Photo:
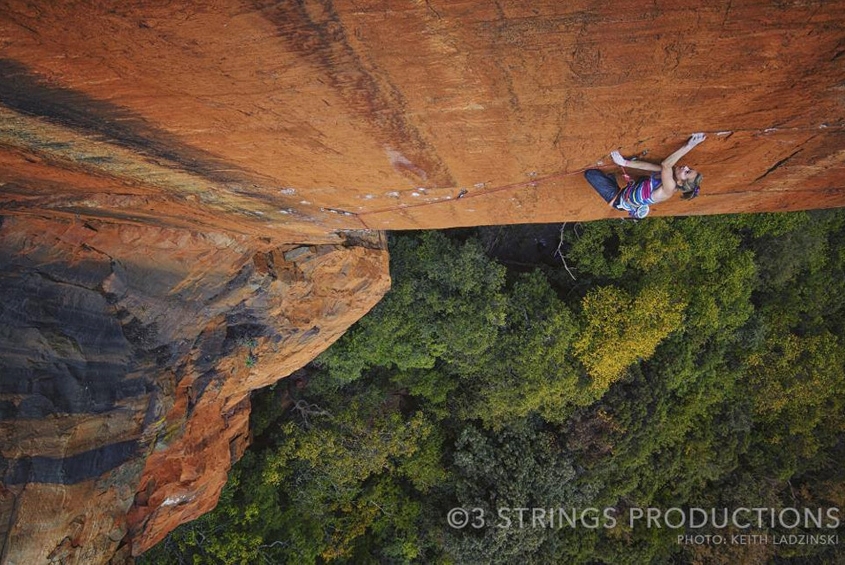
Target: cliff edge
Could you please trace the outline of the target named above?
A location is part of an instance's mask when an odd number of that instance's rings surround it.
[[[698,130],[709,138],[685,159],[705,176],[699,199],[664,203],[653,214],[678,215],[790,210],[845,206],[845,9],[837,2],[635,2],[320,0],[293,2],[223,0],[207,3],[0,1],[0,425],[2,436],[0,503],[0,560],[4,563],[114,563],[132,560],[177,525],[213,508],[230,467],[248,443],[249,392],[285,377],[317,355],[378,301],[389,286],[387,250],[380,230],[593,220],[615,216],[582,179],[584,168],[610,165],[609,151],[660,159]]]

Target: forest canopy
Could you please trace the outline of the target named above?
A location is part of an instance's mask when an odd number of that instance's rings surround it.
[[[799,213],[676,218],[390,234],[392,291],[339,341],[306,368],[253,396],[252,446],[233,469],[216,510],[175,531],[141,559],[141,563],[432,563],[451,564],[570,563],[831,563],[845,558],[844,544],[679,544],[678,534],[820,534],[841,532],[766,524],[749,529],[632,527],[622,519],[612,527],[520,527],[512,510],[510,527],[502,527],[501,509],[611,509],[620,516],[632,508],[845,508],[845,312],[845,210]],[[452,508],[467,509],[465,527],[450,527],[447,515]]]

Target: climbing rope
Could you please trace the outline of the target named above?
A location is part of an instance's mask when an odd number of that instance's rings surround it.
[[[604,164],[603,160],[599,160],[595,164],[572,171],[557,173],[551,175],[522,182],[513,183],[489,189],[471,192],[461,188],[459,197],[411,204],[403,204],[357,213],[358,218],[366,225],[363,216],[436,205],[451,202],[457,199],[463,199],[493,194],[504,191],[528,187],[535,187],[539,184],[566,177],[581,174],[591,168],[604,169],[612,166]],[[754,135],[760,135],[781,132],[808,131],[817,131],[825,132],[845,129],[845,125],[841,124],[832,125],[824,123],[818,126],[789,127],[749,128],[738,128],[731,130],[698,130],[702,133],[710,134],[722,137],[728,137],[738,132],[750,133]],[[627,184],[631,183],[632,179],[624,167],[620,167]],[[705,193],[700,196],[713,196]]]

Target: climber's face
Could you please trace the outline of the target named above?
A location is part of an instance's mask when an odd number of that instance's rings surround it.
[[[689,181],[694,179],[698,175],[697,171],[687,166],[683,166],[675,169],[675,178],[678,184],[683,184]]]

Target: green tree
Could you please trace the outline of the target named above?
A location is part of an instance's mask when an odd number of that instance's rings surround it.
[[[571,344],[578,327],[565,303],[560,300],[544,276],[537,271],[518,276],[506,291],[507,300],[504,321],[496,337],[495,354],[485,363],[480,363],[461,375],[461,398],[465,399],[464,417],[481,419],[487,426],[498,428],[511,421],[523,418],[533,413],[539,413],[548,421],[563,422],[576,405],[588,404],[595,398],[571,353]]]
[[[798,471],[817,454],[820,448],[832,446],[845,428],[845,399],[840,392],[845,388],[845,351],[836,336],[826,332],[817,335],[800,337],[789,333],[771,336],[763,353],[753,354],[749,360],[748,385],[754,404],[755,427],[768,454],[767,465],[773,472],[776,468],[781,478],[788,478]]]
[[[445,529],[443,534],[444,548],[455,563],[494,564],[500,563],[537,562],[538,556],[551,553],[542,549],[557,537],[568,534],[574,537],[575,530],[560,530],[550,525],[551,515],[520,511],[519,509],[582,509],[590,506],[592,493],[581,488],[575,480],[577,474],[569,457],[560,447],[558,438],[537,420],[523,419],[494,433],[469,424],[463,429],[457,439],[453,455],[454,497],[449,504],[454,507],[474,509],[473,518],[480,509],[487,521],[484,527],[476,528],[473,523],[462,529]]]
[[[337,383],[342,384],[358,379],[364,370],[374,367],[396,368],[401,371],[416,369],[432,369],[439,359],[452,366],[455,372],[472,367],[487,356],[504,318],[505,299],[502,291],[505,281],[505,268],[486,257],[476,239],[457,245],[439,232],[426,232],[417,237],[398,237],[391,240],[393,287],[383,301],[319,359]]]

